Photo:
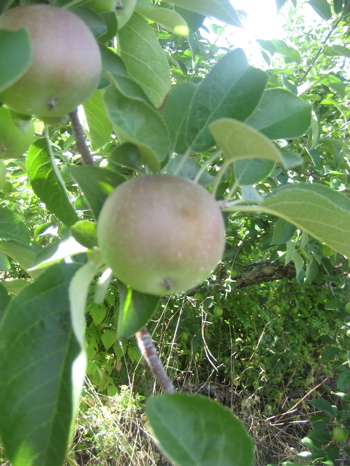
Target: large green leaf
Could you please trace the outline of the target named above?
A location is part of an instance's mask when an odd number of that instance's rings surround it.
[[[271,139],[288,139],[298,137],[304,134],[310,126],[311,122],[311,105],[289,92],[282,89],[272,89],[265,92],[255,112],[244,122],[248,125],[258,130]]]
[[[301,59],[300,54],[296,50],[289,46],[282,40],[276,39],[270,40],[257,40],[257,41],[263,49],[268,51],[272,53],[272,54],[277,53],[281,54],[289,60],[287,61],[293,62],[300,63]]]
[[[14,240],[18,241],[22,243],[30,243],[30,234],[28,229],[26,225],[19,215],[18,215],[12,210],[8,208],[4,207],[0,207],[0,240]]]
[[[209,124],[215,120],[226,117],[244,121],[251,115],[259,103],[266,85],[268,78],[266,73],[250,66],[243,51],[238,48],[224,56],[212,69],[198,87],[191,103],[187,120],[187,141],[194,151],[203,151],[213,146],[215,142],[208,128]]]
[[[192,99],[197,89],[197,85],[193,83],[181,83],[172,87],[171,91],[168,95],[164,106],[160,112],[169,130],[172,148],[171,152],[174,151],[182,155],[187,149],[187,142],[186,125],[189,108],[190,108]]]
[[[149,168],[154,172],[159,171],[160,163],[166,159],[169,153],[169,147],[170,143],[168,130],[159,113],[150,105],[139,98],[131,98],[126,96],[116,88],[111,86],[107,91],[105,95],[105,100],[108,113],[112,122],[117,128],[118,136],[120,133],[125,141],[131,142],[137,146],[143,159]]]
[[[350,48],[340,45],[330,45],[332,46],[325,45],[323,49],[323,53],[328,56],[343,56],[349,58],[350,58]]]
[[[336,251],[350,258],[350,201],[346,196],[323,185],[301,183],[293,185],[287,185],[279,188],[272,193],[259,205],[258,209],[283,218],[326,244]]]
[[[118,33],[118,45],[121,57],[125,63],[129,76],[133,78],[142,88],[156,107],[160,106],[164,99],[170,88],[170,68],[165,54],[158,41],[157,37],[152,28],[144,18],[136,13],[134,13],[130,20]]]
[[[75,264],[60,264],[49,269],[38,277],[35,282],[25,287],[12,301],[6,311],[0,325],[0,433],[7,456],[13,466],[62,466],[68,444],[71,424],[75,414],[73,409],[74,375],[71,369],[80,352],[80,347],[72,331],[68,290],[70,282],[78,268]]]
[[[332,17],[332,12],[330,6],[327,1],[328,0],[310,0],[306,3],[309,3],[312,7],[319,15],[322,19],[326,20],[330,20]]]
[[[30,65],[32,60],[32,49],[28,31],[24,29],[17,31],[11,31],[0,29],[0,88],[0,92],[15,82],[26,72]],[[0,27],[1,29],[1,21],[0,23]]]
[[[95,92],[89,100],[85,102],[83,106],[86,118],[88,124],[91,143],[92,149],[95,150],[99,149],[102,145],[106,144],[110,139],[112,131],[112,125],[108,117],[103,99],[103,92],[104,91],[100,90]]]
[[[181,36],[187,36],[189,32],[187,24],[180,14],[175,11],[171,10],[167,8],[156,7],[152,8],[147,8],[137,7],[136,12],[148,19],[152,21],[156,22],[166,29],[172,32]]]
[[[173,393],[150,398],[146,405],[146,412],[153,432],[161,449],[176,466],[249,466],[253,465],[253,443],[246,431],[241,421],[236,418],[230,410],[211,399],[200,395],[191,395],[183,393]]]
[[[234,165],[234,169],[237,182],[241,185],[253,185],[267,178],[275,167],[275,162],[268,160],[256,158],[252,159],[240,159],[235,161]]]
[[[242,27],[239,17],[229,1],[230,0],[169,0],[171,3],[188,10],[207,16],[211,16],[223,21],[227,23],[238,27]]]
[[[233,119],[225,118],[213,122],[210,126],[210,130],[214,137],[218,145],[222,150],[227,161],[232,161],[242,159],[256,158],[265,159],[277,162],[284,163],[282,154],[272,142],[267,137],[244,123]]]
[[[131,289],[120,282],[118,282],[120,306],[119,310],[117,335],[119,339],[128,338],[132,336],[143,327],[145,326],[152,316],[159,302],[160,298],[157,296],[145,294]]]
[[[77,166],[71,168],[70,172],[78,184],[82,192],[94,215],[95,219],[97,219],[103,204],[109,195],[124,179],[113,171],[103,168],[92,166]]]
[[[13,240],[0,240],[0,251],[1,251],[10,257],[20,265],[23,269],[28,270],[32,264],[37,254],[41,248],[39,245],[30,245],[19,241]]]
[[[58,171],[54,161],[50,156],[50,151],[47,139],[43,138],[36,141],[29,150],[26,160],[26,165],[29,178],[34,192],[46,205],[49,210],[53,213],[64,223],[69,226],[75,223],[78,219],[75,211],[69,199],[63,183],[58,175]]]

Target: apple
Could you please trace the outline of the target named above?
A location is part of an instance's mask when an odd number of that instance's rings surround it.
[[[174,175],[151,175],[131,179],[118,186],[106,200],[100,213],[97,226],[98,242],[102,257],[107,265],[111,268],[117,278],[137,291],[160,296],[190,290],[204,281],[219,262],[223,254],[225,239],[225,230],[223,218],[218,204],[209,192],[195,182]]]
[[[217,305],[214,307],[213,314],[217,317],[221,317],[223,314],[223,308],[221,306]]]
[[[28,70],[20,79],[0,93],[0,101],[4,103],[17,112],[42,118],[53,118],[60,117],[71,112],[90,97],[99,84],[102,68],[100,51],[96,41],[90,30],[82,20],[72,12],[51,5],[39,4],[30,4],[14,8],[0,16],[0,28],[14,31],[24,28],[28,29],[33,51],[33,60]]]
[[[332,432],[332,435],[335,441],[339,442],[343,442],[347,441],[348,437],[348,433],[346,429],[342,427],[335,427]]]
[[[350,313],[350,302],[347,302],[344,307],[346,312],[349,313]]]
[[[18,124],[14,121],[8,108],[3,105],[0,109],[0,159],[6,159],[17,158],[23,155],[32,143],[34,139],[34,123],[30,120],[16,120]]]

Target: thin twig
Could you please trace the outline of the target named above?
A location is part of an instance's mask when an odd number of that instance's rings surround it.
[[[165,371],[162,363],[158,355],[155,347],[152,341],[150,334],[146,328],[142,328],[140,331],[136,332],[135,336],[141,353],[149,366],[154,376],[164,391],[172,394],[175,390],[174,386],[172,382],[168,376]]]
[[[313,58],[309,66],[304,74],[300,80],[299,79],[298,85],[300,85],[305,79],[313,67],[319,56],[323,50],[324,47],[342,19],[345,17],[350,7],[350,2],[345,8],[343,12],[334,25],[325,38],[317,53]]]
[[[71,120],[74,138],[75,138],[77,150],[81,153],[82,159],[84,165],[95,165],[95,162],[86,143],[85,136],[83,129],[78,116],[78,110],[77,108],[72,112],[68,114]]]

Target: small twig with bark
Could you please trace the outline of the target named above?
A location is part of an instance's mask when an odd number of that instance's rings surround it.
[[[69,116],[72,124],[73,134],[76,142],[76,146],[82,157],[83,165],[95,165],[95,161],[91,154],[89,149],[86,143],[84,131],[79,119],[78,114],[78,109],[76,108],[73,112],[69,113]]]
[[[143,328],[135,334],[136,338],[140,351],[150,368],[154,376],[164,391],[172,394],[175,390],[174,386],[172,382],[168,376],[165,371],[162,363],[158,355],[155,347],[152,341],[150,334],[146,328]]]

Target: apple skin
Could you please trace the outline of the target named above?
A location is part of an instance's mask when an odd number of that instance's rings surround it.
[[[74,14],[66,10],[49,5],[39,4],[29,4],[12,9],[0,16],[0,28],[14,31],[24,28],[28,28],[33,50],[33,61],[26,73],[18,80],[0,94],[0,100],[14,110],[24,114],[50,118],[59,117],[71,112],[90,97],[99,84],[102,68],[100,51],[94,36],[82,20]]]
[[[174,175],[152,175],[132,179],[120,184],[107,199],[100,213],[97,226],[98,242],[102,257],[118,279],[138,291],[153,295],[161,296],[194,288],[205,280],[220,261],[223,253],[225,241],[225,230],[223,218],[218,204],[207,190],[192,181]]]
[[[8,108],[4,107],[0,107],[0,159],[5,159],[18,158],[24,154],[32,143],[34,139],[34,125],[32,121],[26,121],[24,126],[22,126],[15,123]]]

